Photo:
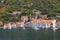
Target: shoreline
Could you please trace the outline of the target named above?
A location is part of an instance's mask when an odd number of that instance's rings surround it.
[[[5,29],[3,28],[5,27],[0,27],[0,29],[2,29],[6,30],[7,29],[9,30],[16,29],[28,30],[27,29],[37,30],[37,31],[41,29],[47,30],[51,29],[51,30],[55,31],[59,29],[60,29],[60,28],[41,28],[41,27],[37,29],[30,27],[26,28],[25,26],[25,29],[24,29],[21,27],[17,28],[13,28],[9,29],[7,28]]]

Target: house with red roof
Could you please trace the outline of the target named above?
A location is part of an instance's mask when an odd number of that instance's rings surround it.
[[[17,28],[16,25],[17,24],[13,22],[9,22],[4,24],[4,29],[6,29]]]
[[[56,26],[56,20],[50,20],[38,19],[32,19],[31,24],[37,27],[48,28],[52,27],[53,28],[57,27]]]
[[[57,26],[53,24],[55,24],[54,20],[41,20],[40,25],[40,27],[46,28],[50,28],[51,26],[53,27]]]
[[[25,25],[24,22],[16,22],[17,29],[18,28],[20,28],[25,29]]]

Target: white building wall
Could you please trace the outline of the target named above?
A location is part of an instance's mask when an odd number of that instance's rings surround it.
[[[11,24],[9,22],[8,27],[10,30],[11,28]]]
[[[56,20],[55,20],[51,23],[53,23],[53,28],[57,27],[56,26]]]

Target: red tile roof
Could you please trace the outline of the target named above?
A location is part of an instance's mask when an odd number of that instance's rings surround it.
[[[24,24],[24,22],[16,22],[16,24]]]
[[[29,16],[21,16],[21,18],[27,18]]]
[[[42,22],[47,23],[52,23],[54,21],[52,20],[42,20]]]
[[[55,20],[48,20],[38,19],[34,19],[30,22],[36,23],[34,22],[42,22],[47,23],[51,23]]]
[[[21,24],[21,22],[16,22],[16,24]]]

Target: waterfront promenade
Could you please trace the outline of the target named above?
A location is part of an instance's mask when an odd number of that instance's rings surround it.
[[[3,26],[1,27],[0,28],[6,29],[19,28],[25,29],[28,28],[32,28],[36,30],[39,30],[39,28],[47,28],[45,29],[51,28],[55,30],[56,29],[58,29],[57,25],[58,26],[59,26],[56,21],[57,20],[48,20],[40,19],[32,18],[32,20],[28,22],[27,23],[24,19],[22,22],[10,22],[6,23],[0,22],[0,26],[1,25]]]

